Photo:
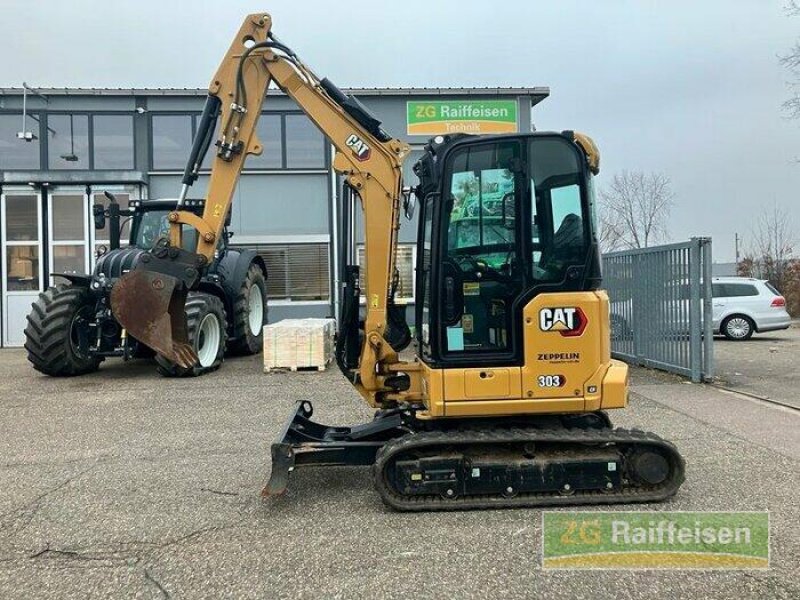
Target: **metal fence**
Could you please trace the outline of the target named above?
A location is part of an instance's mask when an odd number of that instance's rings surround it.
[[[711,302],[711,238],[692,238],[689,242],[604,254],[603,259],[603,284],[610,297],[611,321],[612,355],[627,362],[672,372],[690,377],[695,383],[713,377],[713,348]]]

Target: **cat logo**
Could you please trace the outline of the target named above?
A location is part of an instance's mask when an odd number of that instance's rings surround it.
[[[371,152],[369,145],[354,134],[351,134],[346,140],[346,145],[351,149],[353,153],[359,161],[365,161],[369,159]]]
[[[550,332],[558,332],[565,337],[576,337],[581,335],[585,329],[588,321],[582,310],[578,307],[560,307],[556,308],[542,308],[539,313],[539,323],[541,331]]]

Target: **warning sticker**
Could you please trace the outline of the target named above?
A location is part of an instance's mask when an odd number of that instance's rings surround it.
[[[463,294],[466,296],[475,296],[480,295],[480,283],[476,282],[464,282],[463,285]]]

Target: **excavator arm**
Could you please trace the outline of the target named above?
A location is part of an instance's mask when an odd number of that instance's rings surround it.
[[[402,164],[409,151],[408,145],[382,131],[379,123],[355,99],[346,96],[327,80],[320,80],[296,55],[271,34],[271,16],[257,13],[245,19],[209,86],[209,94],[184,176],[177,209],[169,214],[170,235],[142,257],[134,270],[122,277],[112,290],[112,312],[131,335],[182,366],[191,367],[197,359],[187,340],[184,307],[188,292],[197,287],[204,270],[212,260],[247,155],[267,151],[255,133],[266,93],[272,81],[297,104],[336,148],[333,167],[361,197],[363,211],[366,265],[366,318],[356,386],[371,404],[379,405],[375,395],[385,390],[385,377],[397,370],[398,356],[387,341],[387,312],[391,297],[402,190]],[[196,180],[202,162],[214,136],[217,122],[220,126],[203,215],[181,210],[189,186]],[[196,248],[185,248],[182,231],[185,225],[198,230]]]

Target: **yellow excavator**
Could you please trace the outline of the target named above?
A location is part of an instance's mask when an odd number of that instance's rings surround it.
[[[270,15],[248,15],[215,74],[185,173],[177,210],[169,213],[170,231],[111,291],[112,311],[130,334],[186,369],[198,360],[187,339],[184,306],[213,256],[246,156],[267,151],[254,134],[268,87],[273,83],[298,105],[335,147],[333,170],[343,178],[347,195],[361,200],[366,265],[360,278],[357,266],[347,266],[336,348],[338,366],[376,414],[370,422],[349,427],[329,426],[312,421],[312,403],[299,401],[272,447],[272,472],[263,494],[283,494],[291,471],[305,466],[372,465],[375,487],[385,503],[398,510],[438,510],[659,501],[674,495],[684,479],[684,462],[674,445],[651,433],[613,428],[605,410],[625,407],[628,399],[628,366],[610,358],[609,300],[601,285],[600,257],[595,231],[593,176],[599,172],[599,153],[591,138],[573,131],[484,136],[458,134],[433,137],[413,169],[420,182],[413,190],[403,189],[402,167],[410,146],[384,132],[379,121],[355,98],[345,94],[327,79],[319,79],[289,47],[274,37]],[[419,205],[415,330],[413,337],[403,308],[393,303],[398,284],[395,262],[401,211],[408,216]],[[216,134],[215,153],[203,215],[180,208]],[[189,227],[197,230],[190,246],[182,232]],[[414,338],[415,356],[400,356]]]

